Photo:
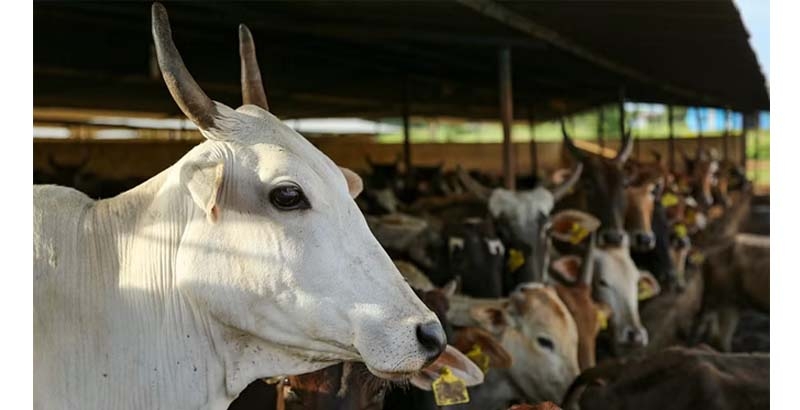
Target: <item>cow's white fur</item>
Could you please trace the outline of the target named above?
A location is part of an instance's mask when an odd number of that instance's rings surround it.
[[[643,338],[642,342],[646,345],[648,341],[647,331],[641,323],[638,306],[638,284],[641,274],[631,257],[628,246],[625,244],[620,247],[596,249],[593,258],[595,263],[593,281],[594,296],[597,300],[606,304],[610,307],[613,313],[609,322],[615,344],[625,345],[627,337],[626,332],[631,331],[638,332]]]
[[[201,131],[208,138],[171,167],[141,185],[110,200],[94,201],[75,190],[53,186],[34,186],[34,402],[38,409],[224,409],[250,382],[258,378],[313,371],[342,360],[363,360],[374,373],[386,376],[418,371],[427,359],[415,336],[416,324],[438,320],[413,293],[371,233],[350,194],[343,172],[326,156],[268,112],[250,105],[234,110],[218,103],[214,128]],[[313,209],[302,211],[279,211],[269,203],[268,194],[280,182],[300,185]]]

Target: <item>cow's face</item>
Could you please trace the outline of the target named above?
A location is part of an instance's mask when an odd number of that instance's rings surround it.
[[[445,227],[448,249],[448,261],[447,270],[451,275],[462,278],[463,293],[479,297],[500,297],[503,293],[503,272],[505,257],[505,247],[495,233],[491,222],[476,218],[467,218],[464,222],[450,224]]]
[[[446,339],[441,324],[414,294],[371,232],[352,198],[362,190],[360,178],[349,170],[341,169],[313,145],[269,113],[250,31],[240,25],[240,45],[244,107],[234,110],[210,99],[192,78],[175,47],[164,6],[153,4],[153,35],[161,74],[178,106],[209,141],[200,144],[170,169],[160,199],[173,201],[165,205],[186,219],[175,255],[175,286],[192,308],[191,314],[226,340],[213,346],[228,360],[234,354],[263,358],[252,351],[268,345],[272,351],[269,363],[288,362],[286,371],[309,369],[340,360],[363,361],[375,375],[391,378],[419,371],[443,351]],[[251,369],[252,377],[263,377],[275,369]],[[252,363],[234,363],[236,371]]]
[[[655,203],[659,196],[659,184],[655,183],[647,183],[639,186],[630,186],[626,188],[626,198],[628,206],[626,211],[625,224],[626,228],[630,235],[631,245],[633,250],[642,252],[652,250],[656,244],[656,239],[652,227],[652,220]]]
[[[416,371],[440,352],[444,334],[438,320],[416,297],[372,234],[352,198],[360,189],[360,179],[350,171],[341,169],[304,139],[267,112],[253,106],[245,106],[236,111],[218,108],[237,127],[223,131],[206,131],[212,138],[226,141],[209,141],[194,150],[182,161],[180,181],[197,205],[197,215],[185,231],[178,257],[177,285],[199,306],[220,322],[309,358],[364,360],[369,368],[380,375]]]
[[[624,171],[618,163],[596,156],[592,155],[586,157],[583,162],[586,171],[582,173],[579,187],[584,197],[585,208],[601,221],[601,226],[598,238],[600,244],[612,246],[619,245],[626,239],[626,233],[624,229],[625,215],[628,204],[626,193],[626,179]]]
[[[620,348],[628,348],[645,346],[648,342],[648,333],[641,323],[638,310],[639,283],[641,275],[631,258],[627,247],[618,247],[614,248],[597,249],[594,259],[594,276],[593,281],[594,299],[609,306],[613,314],[609,324],[613,339],[613,346]]]
[[[508,371],[515,385],[522,389],[526,400],[533,402],[560,400],[570,384],[580,372],[577,358],[578,331],[575,323],[568,310],[552,288],[533,283],[528,283],[519,286],[510,296],[507,304],[500,306],[478,306],[472,308],[471,314],[485,329],[495,334],[501,341],[502,346],[510,353],[512,360],[511,367]]]
[[[522,275],[528,280],[541,280],[542,276],[541,268],[544,249],[544,244],[540,243],[542,227],[546,223],[555,203],[553,193],[547,189],[541,187],[531,190],[515,192],[499,188],[493,190],[489,198],[488,207],[492,216],[506,223],[515,241],[523,242],[528,253],[524,258],[526,262],[524,267],[528,270]]]

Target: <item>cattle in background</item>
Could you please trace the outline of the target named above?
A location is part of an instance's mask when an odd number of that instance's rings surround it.
[[[769,354],[722,354],[705,349],[669,348],[644,357],[632,359],[620,359],[602,364],[581,374],[571,386],[562,403],[564,410],[614,410],[637,409],[660,410],[738,410],[765,409],[770,407],[769,382]]]
[[[595,234],[593,231],[588,240],[589,244],[583,256],[573,255],[562,256],[552,262],[550,270],[550,277],[554,279],[554,287],[559,297],[565,304],[574,318],[578,331],[578,356],[580,369],[584,370],[594,366],[596,362],[596,339],[600,331],[605,327],[612,312],[609,306],[595,301],[592,297],[592,287],[594,271]]]
[[[459,223],[451,223],[446,225],[442,235],[447,245],[447,255],[446,278],[440,278],[430,275],[434,283],[441,283],[458,278],[461,282],[461,292],[465,295],[482,298],[496,298],[504,295],[504,274],[506,249],[496,233],[491,219],[469,218]]]
[[[451,301],[451,309],[447,316],[453,324],[477,325],[492,334],[510,354],[512,360],[511,367],[506,370],[493,370],[488,373],[483,384],[470,389],[471,403],[452,408],[487,409],[506,409],[508,405],[519,400],[534,403],[559,400],[579,371],[577,352],[578,346],[578,331],[574,319],[553,288],[535,283],[523,284],[505,299],[476,299],[455,295]]]
[[[639,301],[643,296],[652,297],[660,292],[660,287],[654,277],[648,272],[639,270],[635,265],[626,247],[599,247],[595,252],[594,262],[593,295],[594,299],[607,305],[613,313],[609,321],[609,331],[611,338],[611,346],[615,354],[623,354],[633,349],[646,346],[648,342],[648,332],[641,323],[639,312]]]
[[[473,179],[464,170],[459,170],[459,175],[467,190],[485,202],[485,212],[500,223],[498,230],[505,233],[502,237],[504,243],[508,244],[511,249],[516,249],[520,254],[521,263],[509,273],[514,277],[508,282],[514,286],[521,283],[534,282],[542,282],[545,276],[544,265],[547,250],[544,239],[548,218],[556,203],[566,196],[582,175],[583,165],[577,164],[568,178],[562,183],[550,189],[542,187],[524,191],[512,191],[502,188],[489,189]]]
[[[444,330],[435,315],[416,297],[378,243],[352,199],[361,191],[361,179],[349,169],[340,168],[300,135],[269,113],[249,29],[240,25],[244,105],[236,110],[210,99],[192,78],[173,42],[166,10],[159,2],[152,5],[152,31],[159,68],[175,102],[206,138],[175,164],[143,184],[112,199],[95,201],[73,189],[49,185],[33,187],[34,396],[35,408],[224,408],[252,381],[261,378],[314,371],[341,361],[363,361],[371,373],[387,378],[414,378],[445,349]]]
[[[705,256],[702,265],[705,287],[703,302],[703,318],[700,325],[712,345],[723,351],[732,351],[732,338],[739,320],[740,309],[752,308],[769,313],[769,298],[770,274],[769,237],[738,233],[743,222],[748,215],[752,192],[748,186],[726,215],[711,225],[697,241]]]
[[[598,245],[603,246],[621,246],[627,237],[625,230],[625,216],[627,204],[625,190],[627,179],[623,166],[632,152],[633,142],[629,131],[624,134],[621,148],[613,159],[608,159],[602,156],[585,151],[577,147],[566,131],[565,125],[562,118],[561,123],[564,145],[569,153],[577,162],[582,164],[584,170],[581,174],[579,183],[573,193],[567,196],[558,204],[557,209],[575,209],[591,213],[600,220],[601,226],[598,236]]]

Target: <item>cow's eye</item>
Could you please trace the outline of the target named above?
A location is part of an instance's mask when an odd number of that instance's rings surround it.
[[[278,209],[287,211],[292,210],[297,210],[310,209],[310,205],[302,190],[298,187],[293,185],[285,185],[274,188],[269,194],[270,202]]]
[[[602,286],[606,287],[609,286],[607,281],[605,279],[601,278],[598,281],[599,285]]]
[[[548,338],[544,337],[537,337],[536,340],[539,345],[541,347],[551,351],[554,351],[554,344],[552,340]]]

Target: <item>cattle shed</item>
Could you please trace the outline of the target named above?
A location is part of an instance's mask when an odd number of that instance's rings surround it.
[[[241,103],[237,24],[246,23],[253,33],[272,111],[282,119],[318,117],[351,117],[368,118],[441,116],[482,120],[500,119],[505,123],[504,141],[497,162],[507,176],[517,169],[527,170],[532,160],[511,145],[510,122],[519,121],[537,122],[621,100],[718,107],[747,113],[770,109],[766,82],[748,42],[748,34],[732,0],[670,1],[531,1],[454,0],[433,2],[391,1],[164,2],[170,13],[175,41],[193,75],[212,98],[236,107]],[[34,2],[34,107],[47,115],[34,116],[35,123],[79,127],[90,117],[97,114],[182,118],[159,75],[150,33],[150,2]],[[37,166],[45,167],[43,151],[58,151],[64,144],[48,145],[42,140],[35,144]],[[398,147],[411,165],[410,146]],[[376,148],[378,159],[386,148]],[[347,166],[363,165],[360,159]]]

